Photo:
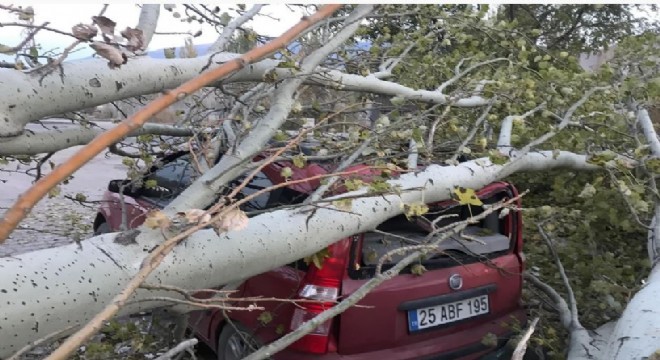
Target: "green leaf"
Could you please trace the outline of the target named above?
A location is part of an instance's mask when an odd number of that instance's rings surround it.
[[[481,344],[488,347],[496,347],[498,343],[498,336],[490,332],[483,336],[483,337],[481,341]]]
[[[391,97],[390,102],[395,106],[400,106],[404,104],[405,102],[405,98],[398,96],[396,96],[392,98]]]
[[[600,166],[604,166],[605,164],[606,163],[617,158],[617,154],[611,150],[605,150],[591,155],[587,158],[587,162],[596,165]]]
[[[388,192],[393,189],[392,188],[390,184],[382,180],[376,180],[369,184],[369,192],[372,193],[381,193]]]
[[[336,200],[332,202],[332,205],[343,211],[351,211],[352,209],[352,199],[339,199],[341,200]]]
[[[286,60],[288,61],[283,61],[278,64],[277,67],[278,68],[291,68],[298,69],[298,66],[297,66],[295,61],[293,60]]]
[[[300,168],[301,168],[305,167],[307,160],[304,154],[300,154],[295,156],[292,158],[292,161],[295,167]]]
[[[357,179],[348,179],[344,181],[345,188],[349,191],[354,191],[366,185],[365,184],[363,180],[355,178]]]
[[[163,51],[164,57],[167,59],[172,59],[176,57],[176,48],[164,48]]]
[[[420,276],[424,274],[424,273],[428,271],[422,264],[415,264],[411,266],[411,274],[418,276]]]
[[[153,189],[157,187],[157,181],[152,179],[150,180],[145,181],[144,186],[147,189]]]
[[[648,169],[654,173],[660,173],[660,158],[652,158],[647,160],[646,159],[645,163]]]
[[[490,151],[489,152],[489,160],[494,164],[498,165],[502,165],[506,164],[509,160],[510,159],[506,156],[500,153],[500,151],[496,150],[492,150]]]
[[[291,168],[289,167],[285,167],[281,170],[280,174],[283,178],[288,179],[293,175],[293,172]]]
[[[277,130],[277,131],[273,137],[275,141],[284,141],[288,140],[288,136],[281,130]]]
[[[303,261],[307,264],[313,263],[318,269],[321,269],[325,260],[326,259],[330,257],[330,253],[329,248],[325,248],[315,253],[310,256],[305,257],[304,256]]]
[[[232,19],[230,15],[226,12],[223,12],[220,16],[220,18],[219,23],[223,26],[227,26],[231,20]]]
[[[417,216],[421,216],[427,213],[429,210],[428,206],[423,203],[419,202],[417,203],[407,204],[403,204],[404,209],[404,213],[407,218],[409,218]]]
[[[452,196],[459,204],[464,205],[469,205],[482,206],[483,202],[478,198],[474,189],[459,187],[455,187],[453,190],[453,194]]]
[[[275,69],[272,69],[264,74],[263,76],[263,80],[267,83],[273,83],[277,81],[279,77]]]
[[[61,194],[61,188],[60,186],[56,186],[51,189],[50,189],[48,193],[48,197],[51,198],[55,197]]]
[[[266,310],[259,315],[257,319],[261,322],[262,325],[266,325],[272,322],[273,318],[272,314]]]

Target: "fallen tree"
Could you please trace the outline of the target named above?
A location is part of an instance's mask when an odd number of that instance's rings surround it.
[[[610,68],[591,76],[578,70],[566,52],[542,56],[542,47],[518,36],[513,22],[496,23],[483,17],[483,11],[412,7],[411,13],[439,17],[445,34],[439,37],[437,28],[420,27],[408,36],[374,22],[372,28],[359,26],[361,19],[388,15],[389,7],[355,6],[331,22],[337,26],[316,49],[292,65],[290,60],[262,60],[210,85],[220,88],[233,83],[262,82],[272,87],[261,111],[246,103],[264,91],[263,86],[236,96],[235,109],[250,108],[247,130],[228,122],[216,124],[221,133],[211,143],[225,154],[163,212],[169,216],[185,210],[206,208],[222,188],[254,166],[248,161],[265,149],[295,109],[302,83],[345,92],[390,95],[392,108],[366,132],[360,127],[350,129],[348,147],[356,152],[345,159],[349,164],[369,151],[385,154],[405,140],[412,149],[391,164],[407,163],[412,168],[421,159],[430,166],[388,182],[397,192],[373,195],[366,189],[327,199],[316,193],[313,197],[329,204],[321,208],[310,206],[268,212],[251,218],[246,228],[218,234],[212,230],[169,233],[142,227],[125,243],[126,233],[94,237],[77,244],[0,259],[0,266],[6,275],[0,281],[0,357],[8,356],[29,342],[73,324],[96,320],[53,355],[55,359],[65,357],[99,328],[103,320],[117,312],[128,313],[170,304],[162,301],[143,302],[162,293],[137,289],[141,281],[190,288],[204,288],[233,283],[321,250],[338,239],[375,228],[381,222],[402,212],[402,205],[448,199],[454,187],[477,188],[521,172],[545,172],[561,168],[578,172],[600,170],[628,174],[634,167],[649,186],[634,193],[655,204],[654,161],[660,158],[655,131],[645,108],[654,101],[656,63],[639,60],[652,58],[656,37],[651,36],[619,46],[623,52]],[[168,90],[194,78],[202,70],[216,71],[239,55],[220,53],[191,59],[126,58],[112,65],[118,68],[108,71],[106,61],[96,59],[62,63],[58,73],[23,72],[13,69],[0,69],[0,78],[26,95],[1,99],[0,155],[33,154],[38,151],[19,147],[27,137],[25,125],[44,116],[86,108],[121,99]],[[622,359],[653,354],[657,317],[649,307],[658,290],[655,266],[646,286],[632,299],[603,351],[577,318],[577,303],[567,276],[561,271],[567,290],[567,298],[534,276],[529,278],[557,303],[563,324],[571,332],[569,354],[572,359],[607,358]],[[372,56],[387,58],[373,75],[366,64],[355,74],[323,64],[356,34],[378,33]],[[446,140],[453,149],[450,157],[437,153],[419,154],[430,124],[430,138],[437,146]],[[31,135],[32,141],[47,141],[47,152],[72,146],[65,135],[44,133],[42,137]],[[141,22],[146,34],[153,32],[155,7],[144,7]],[[185,134],[186,129],[146,126],[143,131],[153,133]],[[655,231],[648,239],[649,258],[656,263],[659,245]],[[437,70],[437,59],[423,57],[429,45],[450,65]],[[339,211],[331,202],[350,197],[350,212]],[[415,114],[402,114],[398,107],[407,102],[421,108]],[[502,40],[495,46],[481,32],[495,29]],[[489,60],[474,42],[494,46]],[[478,154],[474,160],[456,164],[458,154]],[[224,31],[214,49],[221,51],[228,36]],[[631,63],[644,70],[641,75],[626,72]],[[421,64],[401,70],[403,58]],[[614,133],[632,132],[614,140],[609,139],[611,127]],[[8,235],[12,226],[3,218],[0,227]],[[234,29],[246,20],[240,16],[226,29]],[[600,123],[592,124],[593,118],[611,120],[610,126]],[[465,23],[480,18],[475,30]],[[633,101],[632,119],[625,109]],[[607,145],[615,151],[593,150]],[[227,210],[218,204],[216,216]],[[133,283],[117,296],[117,289]],[[624,191],[622,196],[628,202],[632,196]],[[96,134],[88,131],[81,142]],[[632,208],[637,218],[645,213]],[[148,115],[154,108],[146,107],[143,112]],[[491,140],[499,129],[499,141]],[[433,112],[444,105],[442,114]],[[168,105],[158,99],[161,109]],[[464,55],[473,51],[475,59]]]
[[[149,279],[149,283],[165,283],[188,288],[208,288],[244,279],[318,251],[341,238],[373,229],[383,221],[403,212],[402,205],[419,202],[423,199],[430,202],[449,199],[451,191],[457,185],[472,188],[479,188],[499,179],[498,175],[504,166],[491,164],[488,159],[480,159],[455,166],[430,166],[423,172],[402,175],[399,180],[389,181],[392,186],[399,187],[401,194],[369,196],[366,189],[344,195],[353,198],[349,214],[337,210],[332,205],[322,208],[313,207],[270,212],[250,219],[246,228],[239,231],[231,231],[219,236],[212,230],[200,230],[189,237],[166,258]],[[2,277],[0,291],[16,300],[7,302],[2,308],[2,317],[26,320],[2,328],[3,348],[3,354],[9,354],[22,346],[26,338],[56,331],[62,326],[61,321],[83,323],[100,310],[114,297],[116,288],[129,281],[143,265],[144,252],[164,241],[160,230],[143,230],[135,244],[123,245],[114,241],[116,234],[104,235],[83,241],[81,249],[76,244],[19,255],[2,261],[3,272],[13,275]],[[554,160],[551,153],[529,153],[520,159],[520,171],[567,167],[582,170],[596,168],[586,162],[586,157],[564,152]],[[122,312],[131,313],[167,304],[157,303],[137,303],[123,307]],[[54,296],[46,300],[40,294],[54,288],[60,294],[75,293],[71,300]],[[130,301],[157,296],[157,292],[139,291]],[[34,279],[22,282],[27,264],[33,264],[28,271],[37,274]],[[311,209],[319,209],[310,216]],[[285,224],[288,226],[275,226],[271,224]],[[30,302],[20,299],[35,299]]]

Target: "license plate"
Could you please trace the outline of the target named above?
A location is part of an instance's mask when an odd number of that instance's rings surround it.
[[[488,295],[483,295],[466,299],[454,302],[408,311],[408,315],[409,329],[411,332],[442,325],[486,314],[489,312],[489,304]]]

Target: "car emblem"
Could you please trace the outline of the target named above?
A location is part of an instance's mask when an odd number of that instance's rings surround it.
[[[462,277],[458,274],[454,274],[449,277],[449,287],[453,290],[459,290],[461,289],[463,285],[463,281]]]

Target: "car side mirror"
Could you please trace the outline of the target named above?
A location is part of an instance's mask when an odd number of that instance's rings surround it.
[[[131,180],[111,180],[108,185],[108,191],[115,193],[121,193],[127,196],[134,197],[138,197],[142,195],[143,191],[143,187],[136,187],[133,185]]]

